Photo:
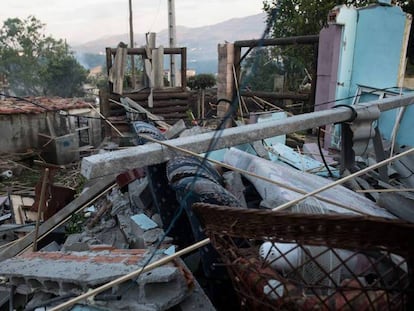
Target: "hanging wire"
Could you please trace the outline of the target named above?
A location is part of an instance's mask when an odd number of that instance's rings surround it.
[[[238,105],[236,96],[233,96],[232,102],[225,100],[231,104],[223,119],[214,134],[211,140],[207,149],[208,150],[203,158],[201,163],[198,167],[190,185],[189,190],[181,201],[179,202],[180,206],[176,211],[174,216],[169,226],[160,239],[155,247],[155,249],[144,264],[141,271],[135,279],[136,282],[141,275],[143,270],[152,260],[158,252],[159,248],[183,212],[185,208],[184,202],[193,194],[194,187],[196,182],[199,177],[199,172],[205,164],[210,153],[214,148],[220,137],[228,121],[231,120],[234,114],[237,110]],[[261,38],[261,43],[271,29],[271,25],[268,24],[273,22],[274,18],[268,20],[267,26]],[[276,11],[273,13],[276,14]]]
[[[150,33],[155,24],[158,19],[160,12],[161,4],[161,0],[159,0],[158,5],[157,11],[154,19],[153,20],[153,21],[150,27],[149,28],[148,33]]]

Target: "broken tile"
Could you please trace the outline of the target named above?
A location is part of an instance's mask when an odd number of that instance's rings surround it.
[[[131,216],[131,218],[141,229],[145,231],[146,230],[152,229],[157,227],[157,223],[156,223],[150,218],[144,214],[139,214]]]

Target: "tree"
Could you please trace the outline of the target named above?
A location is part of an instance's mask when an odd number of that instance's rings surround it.
[[[199,74],[188,78],[187,83],[187,84],[190,89],[203,90],[207,88],[213,87],[216,83],[216,80],[214,75],[210,74]]]
[[[212,74],[198,74],[187,79],[187,84],[190,89],[194,90],[198,90],[199,102],[198,100],[199,104],[197,107],[197,116],[202,119],[206,118],[205,117],[205,89],[213,87],[216,83],[216,79],[214,75]]]
[[[247,87],[254,91],[274,91],[274,82],[276,75],[284,75],[283,66],[280,59],[272,53],[272,49],[268,48],[255,48],[247,58],[243,67],[241,76],[242,78],[240,84],[241,88]]]
[[[87,71],[78,63],[69,49],[67,44],[62,40],[57,40],[44,34],[44,24],[33,16],[30,16],[23,20],[16,18],[10,18],[5,21],[0,31],[0,73],[6,77],[10,85],[11,91],[17,95],[21,96],[30,95],[40,95],[44,96],[55,95],[65,97],[77,96],[81,95],[83,83],[86,81]]]

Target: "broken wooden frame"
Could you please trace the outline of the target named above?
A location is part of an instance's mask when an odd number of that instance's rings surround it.
[[[181,87],[175,88],[167,88],[170,89],[176,89],[180,90],[185,91],[187,86],[187,80],[186,76],[187,66],[187,53],[185,47],[181,47],[177,48],[164,48],[164,55],[180,55],[181,59]],[[117,49],[113,48],[106,48],[106,63],[108,74],[113,65],[113,57],[116,53]],[[148,51],[144,48],[126,48],[127,55],[134,56],[140,56],[145,60]],[[109,83],[109,93],[112,94],[113,92],[113,87],[112,83]],[[129,93],[125,92],[124,95]]]
[[[162,118],[177,120],[186,117],[186,112],[189,108],[189,102],[190,94],[187,90],[187,53],[186,48],[180,47],[176,48],[163,48],[163,55],[179,55],[181,59],[181,87],[170,87],[152,88],[148,87],[138,90],[126,90],[118,94],[114,91],[114,84],[108,81],[108,88],[104,88],[100,90],[100,112],[107,119],[113,116],[119,115],[119,106],[117,110],[112,104],[112,100],[119,102],[121,97],[126,96],[139,103],[144,107],[148,108],[155,114]],[[133,57],[138,56],[142,57],[143,61],[148,60],[152,56],[147,54],[147,48],[124,48],[124,54]],[[113,57],[116,53],[117,49],[111,48],[106,48],[106,61],[108,77],[114,65],[115,58]],[[129,132],[129,127],[126,121],[117,120],[117,128],[122,132]],[[106,125],[104,127],[105,136],[112,136],[112,131],[110,126]]]
[[[256,96],[264,98],[301,100],[308,101],[311,108],[314,104],[314,101],[316,89],[316,73],[318,53],[319,35],[310,35],[306,36],[298,36],[282,38],[263,39],[245,40],[234,41],[234,64],[236,68],[236,75],[240,84],[240,73],[241,63],[250,51],[251,49],[260,47],[277,46],[300,45],[312,45],[314,50],[314,64],[312,73],[311,94],[284,93],[260,92],[244,92],[242,89],[242,96],[250,96],[248,97]],[[242,48],[250,48],[242,57],[241,55]]]

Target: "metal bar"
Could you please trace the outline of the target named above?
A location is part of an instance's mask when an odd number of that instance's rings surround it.
[[[259,46],[261,47],[265,46],[269,46],[301,44],[314,44],[319,42],[319,35],[310,35],[308,36],[300,36],[281,38],[265,39],[243,40],[235,41],[234,43],[235,47],[255,47]]]
[[[146,51],[145,48],[127,48],[127,55],[146,55]],[[182,52],[182,48],[178,47],[174,48],[164,48],[164,54],[181,54]],[[111,54],[115,55],[117,49],[115,48],[108,48]]]
[[[254,91],[247,91],[241,90],[241,95],[245,97],[255,97],[277,99],[282,99],[303,100],[309,100],[310,97],[309,94],[289,93],[278,93],[274,92]]]
[[[293,116],[286,119],[275,122],[266,122],[253,124],[225,129],[220,132],[210,132],[202,134],[170,140],[169,144],[189,150],[198,153],[203,153],[209,150],[216,150],[238,145],[263,139],[318,127],[323,125],[344,122],[348,120],[352,117],[352,110],[345,107],[340,107],[331,109]],[[81,173],[88,178],[93,178],[109,174],[121,172],[126,170],[164,162],[174,156],[174,152],[155,144],[147,144],[127,149],[104,154],[98,154],[83,158],[81,169]],[[354,105],[356,112],[366,109],[367,106],[374,105],[378,105],[380,112],[402,106],[406,106],[412,103],[414,99],[414,95],[408,95],[395,98],[389,98],[372,102],[367,104]],[[213,139],[215,144],[210,144]]]

